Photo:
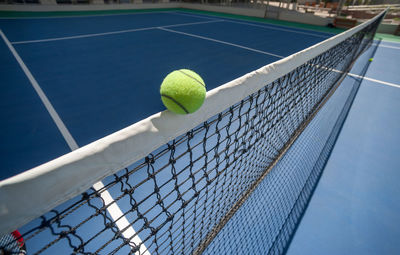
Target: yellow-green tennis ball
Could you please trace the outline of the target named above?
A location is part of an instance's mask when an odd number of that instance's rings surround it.
[[[161,98],[166,108],[175,113],[180,114],[189,114],[194,112],[199,109],[202,105],[204,101],[206,94],[206,88],[205,84],[203,80],[199,75],[192,71],[187,69],[181,69],[172,72],[166,76],[161,85],[160,90]]]
[[[371,58],[370,57],[369,62],[372,62],[373,60],[373,58]]]

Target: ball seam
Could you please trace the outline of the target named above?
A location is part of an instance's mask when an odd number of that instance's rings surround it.
[[[186,73],[182,70],[178,70],[179,72],[194,80],[205,88],[205,84],[204,84],[200,81],[191,75],[187,73]]]
[[[187,114],[191,113],[180,103],[172,97],[164,94],[161,94],[162,97],[165,97],[171,100],[172,101],[186,112],[186,114]]]

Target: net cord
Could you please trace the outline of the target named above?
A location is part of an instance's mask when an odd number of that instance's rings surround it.
[[[299,66],[321,54],[360,31],[386,13],[387,9],[372,19],[360,25],[283,59],[265,66],[207,92],[206,100],[201,109],[190,115],[178,115],[165,111],[155,114],[139,122],[74,151],[42,165],[0,182],[0,234],[6,234],[40,216],[66,201],[82,193],[96,183],[141,159],[164,144],[185,133],[211,117],[221,112],[272,82],[290,72]],[[35,196],[26,196],[27,192]]]

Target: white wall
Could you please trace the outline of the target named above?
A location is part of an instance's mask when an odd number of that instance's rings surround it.
[[[264,6],[263,8],[244,8],[225,6],[209,5],[199,4],[185,3],[181,3],[181,7],[190,9],[217,12],[227,13],[232,14],[242,15],[254,17],[260,17],[260,18],[264,17],[265,10]]]
[[[325,26],[333,21],[333,18],[324,18],[314,15],[310,13],[301,13],[294,11],[288,11],[284,10],[286,11],[281,11],[279,15],[279,19],[282,20],[295,22],[314,25]]]

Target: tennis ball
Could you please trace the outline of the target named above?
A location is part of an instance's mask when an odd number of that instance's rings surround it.
[[[372,62],[373,60],[373,58],[371,58],[370,57],[369,62]]]
[[[206,88],[205,84],[203,80],[199,75],[192,71],[187,69],[181,69],[172,72],[166,76],[161,85],[160,90],[161,97],[162,101],[166,108],[175,113],[180,114],[189,114],[194,112],[200,108],[204,101],[206,94]]]

